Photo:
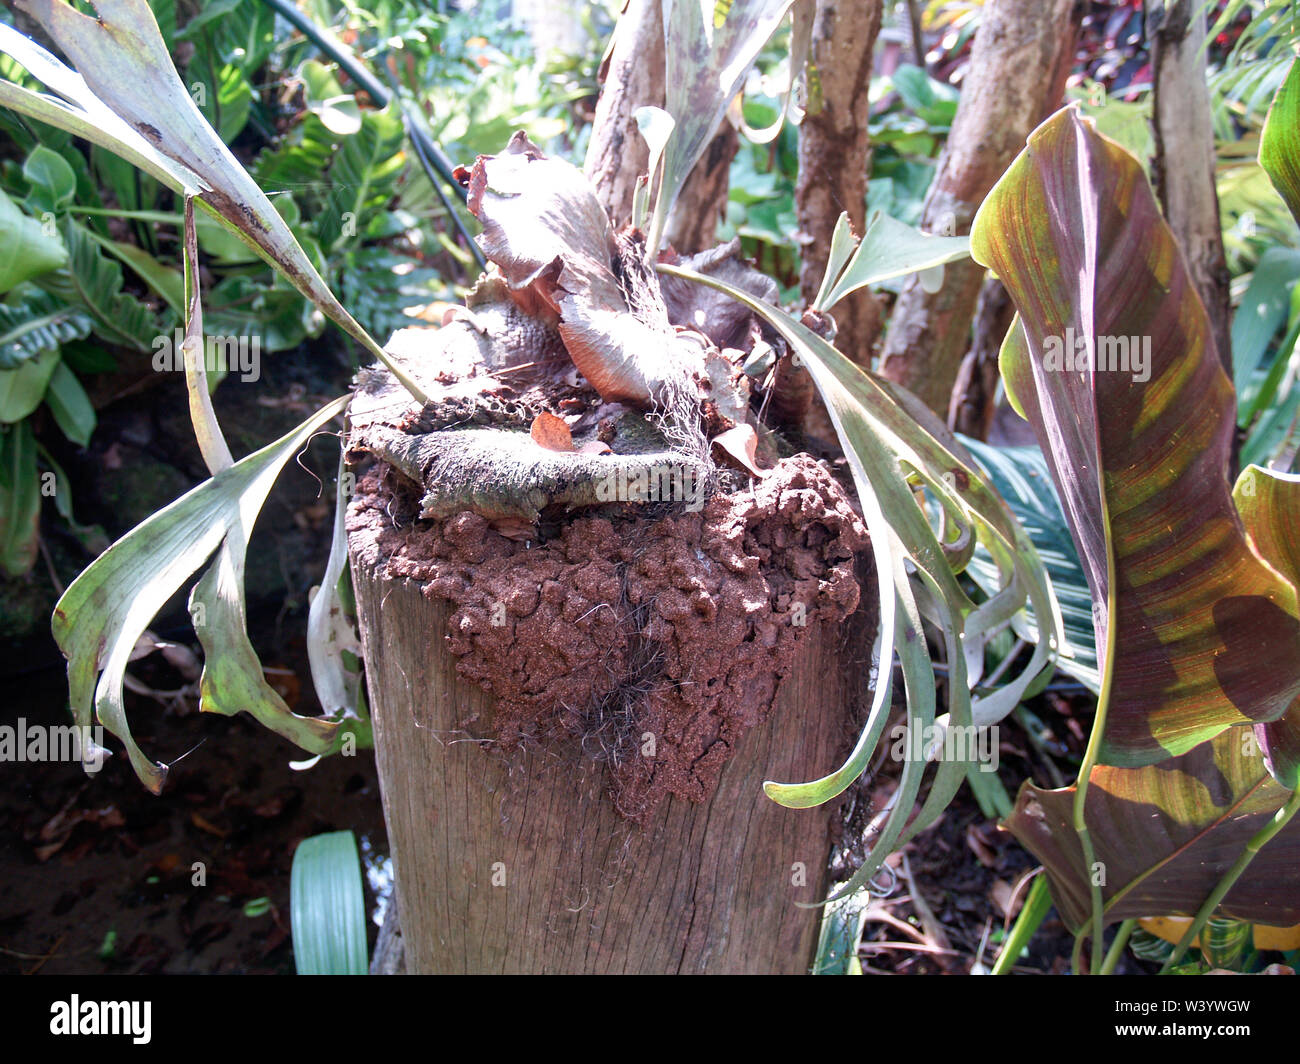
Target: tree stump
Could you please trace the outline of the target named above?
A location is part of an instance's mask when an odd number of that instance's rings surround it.
[[[443,645],[451,607],[426,597],[418,580],[391,578],[375,527],[350,521],[349,542],[385,816],[395,867],[408,972],[419,973],[806,973],[813,961],[821,909],[799,907],[826,898],[828,856],[838,815],[835,805],[803,810],[783,809],[762,794],[763,780],[798,781],[814,778],[839,764],[850,746],[869,671],[872,627],[863,604],[842,626],[811,622],[765,723],[748,731],[726,763],[714,793],[698,804],[669,795],[641,827],[616,812],[601,764],[549,746],[508,750],[493,741],[495,698],[457,674],[456,659]]]
[[[799,905],[824,901],[834,808],[788,811],[763,795],[763,781],[804,782],[838,768],[854,740],[855,703],[869,685],[871,646],[859,605],[873,601],[857,562],[870,552],[866,527],[831,470],[772,436],[757,417],[745,364],[756,355],[780,356],[780,342],[742,303],[691,282],[658,279],[638,230],[615,231],[582,173],[516,135],[498,157],[481,156],[467,177],[470,208],[485,226],[480,242],[495,267],[437,330],[400,330],[386,348],[422,397],[416,404],[387,371],[362,372],[349,411],[348,461],[369,464],[348,511],[348,540],[386,816],[395,865],[409,972],[805,972],[812,961],[820,910]],[[772,302],[777,286],[742,261],[738,241],[680,261]]]

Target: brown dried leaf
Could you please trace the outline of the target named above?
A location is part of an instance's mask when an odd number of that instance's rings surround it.
[[[759,468],[756,461],[756,456],[758,441],[756,430],[750,424],[740,424],[721,433],[712,440],[712,446],[722,453],[723,457],[759,478],[765,476],[771,471]]]
[[[533,421],[530,430],[530,434],[534,442],[548,450],[562,452],[573,452],[575,449],[570,431],[566,423],[560,418],[543,410]]]

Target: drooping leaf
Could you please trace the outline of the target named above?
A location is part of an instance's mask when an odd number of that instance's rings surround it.
[[[1101,672],[1101,763],[1136,766],[1188,751],[1231,725],[1275,720],[1300,690],[1300,622],[1295,589],[1251,552],[1228,491],[1226,469],[1234,420],[1233,393],[1212,346],[1206,315],[1139,163],[1068,108],[1044,123],[980,208],[972,228],[972,254],[998,273],[1021,314],[1001,352],[1003,377],[1014,403],[1032,424],[1048,459],[1098,611],[1095,620]]]
[[[291,432],[201,484],[142,523],[110,547],[72,583],[56,605],[52,627],[56,641],[68,660],[70,701],[76,724],[92,725],[92,708],[101,723],[124,743],[137,776],[156,794],[162,789],[167,766],[149,760],[132,739],[123,704],[123,677],[134,645],[156,613],[231,534],[245,543],[255,516],[281,469],[321,425],[345,409],[346,397],[329,404]]]
[[[953,436],[914,396],[863,371],[815,333],[777,309],[721,279],[662,264],[659,271],[722,290],[767,321],[785,339],[813,377],[847,457],[872,542],[880,598],[874,698],[862,734],[844,766],[821,779],[803,784],[765,783],[765,793],[781,804],[797,808],[817,805],[842,792],[866,769],[887,723],[892,691],[892,655],[898,653],[906,689],[908,726],[903,771],[893,808],[863,865],[837,896],[858,890],[877,871],[887,855],[937,819],[965,778],[970,756],[943,757],[921,811],[911,816],[928,759],[911,754],[950,730],[990,725],[1011,712],[1051,659],[1059,638],[1059,617],[1034,548]],[[1028,602],[1040,618],[1053,618],[1050,637],[1039,641],[1026,668],[1000,688],[973,698],[968,688],[963,641],[976,640],[1010,620]],[[1001,588],[984,603],[976,607],[954,578],[967,562],[976,540],[985,544],[1001,570]],[[947,648],[949,712],[943,719],[935,716],[935,677],[920,619],[923,613],[939,628]],[[913,479],[937,500],[944,519],[937,534],[913,492]]]
[[[1291,795],[1268,773],[1251,728],[1224,729],[1217,737],[1180,756],[1139,768],[1099,766],[1092,771],[1085,813],[1095,848],[1096,867],[1085,867],[1081,846],[1072,824],[1076,787],[1047,791],[1026,782],[1006,825],[1047,869],[1056,906],[1069,926],[1081,927],[1090,912],[1090,885],[1100,879],[1105,905],[1105,923],[1153,915],[1194,914],[1256,833],[1266,826]],[[1219,914],[1271,925],[1289,925],[1300,919],[1300,821],[1293,821],[1261,849],[1219,908]]]
[[[200,710],[232,717],[246,711],[267,728],[312,754],[324,754],[332,748],[340,726],[339,720],[296,715],[266,679],[260,660],[249,639],[246,626],[245,583],[246,552],[252,521],[265,499],[248,496],[242,509],[251,512],[251,520],[241,515],[222,544],[215,560],[191,593],[189,607],[204,654],[204,668],[200,683]]]

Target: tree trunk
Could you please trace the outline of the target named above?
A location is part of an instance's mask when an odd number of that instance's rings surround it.
[[[872,56],[882,17],[881,0],[817,0],[809,60],[809,89],[806,112],[799,129],[798,174],[795,192],[795,205],[803,247],[799,286],[806,305],[810,305],[817,294],[826,266],[833,231],[840,214],[846,211],[858,236],[864,231],[870,150],[868,124]],[[867,366],[881,325],[881,311],[871,291],[863,289],[840,302],[833,311],[838,326],[837,346],[854,361]]]
[[[394,858],[406,971],[413,973],[805,973],[813,958],[821,910],[798,908],[797,903],[823,900],[833,809],[788,810],[763,796],[762,781],[811,779],[839,761],[851,742],[851,707],[859,702],[869,642],[862,608],[845,626],[810,629],[767,723],[748,732],[724,769],[715,793],[700,805],[668,797],[643,828],[621,818],[608,798],[601,766],[548,747],[505,751],[492,742],[494,699],[458,675],[454,657],[443,648],[450,609],[425,597],[418,582],[390,576],[374,525],[350,520],[349,543],[385,816]]]
[[[1205,14],[1197,0],[1176,0],[1148,5],[1148,36],[1154,38],[1154,84],[1155,184],[1168,222],[1182,250],[1194,284],[1209,315],[1211,330],[1225,372],[1232,377],[1229,276],[1225,257],[1214,173],[1216,156],[1203,46],[1206,34]]]
[[[974,317],[974,339],[971,349],[963,359],[952,395],[948,418],[949,428],[972,438],[987,440],[996,412],[995,399],[1000,373],[998,361],[1002,343],[1014,318],[1015,308],[1005,288],[999,280],[990,278],[983,283]]]
[[[1075,32],[1072,0],[989,0],[983,8],[954,123],[925,202],[922,227],[946,235],[967,234],[977,207],[1024,146],[1027,136],[1043,117],[1045,100],[1054,108],[1068,72]],[[946,265],[943,286],[936,294],[926,294],[915,277],[907,283],[896,304],[882,356],[881,373],[917,394],[938,416],[946,418],[959,365],[969,345],[969,329],[986,270],[970,261]]]

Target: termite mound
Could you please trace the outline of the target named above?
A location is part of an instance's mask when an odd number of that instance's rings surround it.
[[[507,750],[526,742],[568,742],[606,764],[611,798],[622,815],[643,824],[668,794],[698,803],[710,796],[722,767],[746,732],[763,723],[801,644],[818,626],[838,626],[856,611],[862,593],[853,558],[867,546],[866,531],[842,487],[823,466],[804,454],[782,460],[751,488],[716,493],[695,512],[638,513],[635,506],[616,506],[539,525],[536,539],[513,538],[470,509],[442,518],[421,518],[420,487],[383,462],[362,477],[348,513],[349,533],[368,528],[387,577],[417,581],[425,595],[455,606],[447,633],[431,633],[432,651],[454,654],[459,673],[495,696],[493,737]]]

